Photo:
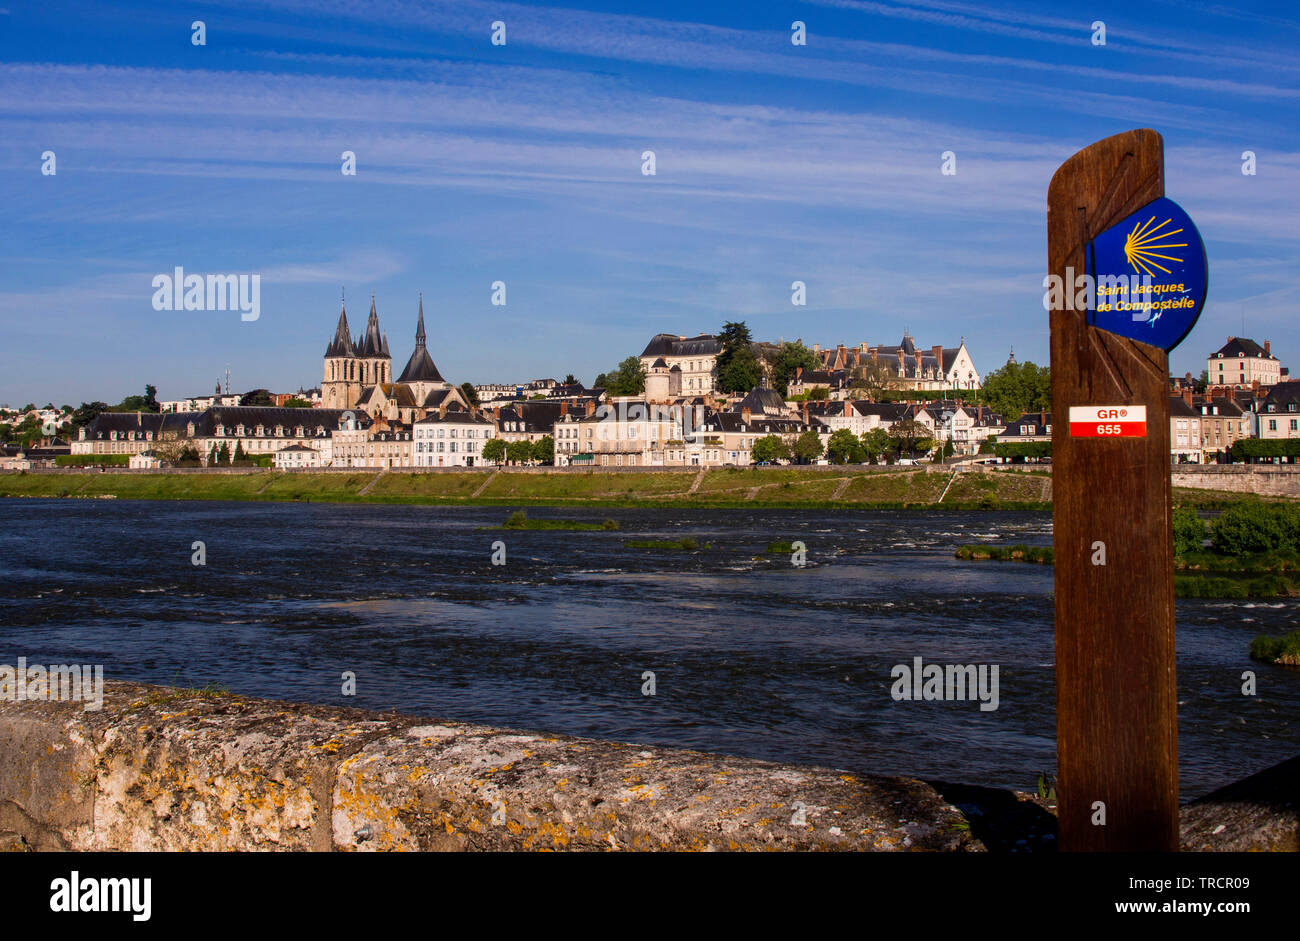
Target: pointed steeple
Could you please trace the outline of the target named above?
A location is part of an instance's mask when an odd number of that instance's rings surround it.
[[[397,382],[423,382],[441,384],[445,382],[436,367],[426,349],[426,337],[421,292],[418,313],[415,349]]]
[[[365,334],[360,343],[359,356],[371,358],[381,357],[383,353],[382,348],[382,337],[380,332],[374,295],[372,293],[372,301]]]
[[[346,316],[345,299],[341,298],[340,314],[334,337],[328,347],[325,356],[330,357],[351,357],[357,355]]]

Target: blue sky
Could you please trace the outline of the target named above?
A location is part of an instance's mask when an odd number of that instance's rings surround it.
[[[431,354],[450,381],[512,381],[573,372],[585,381],[641,349],[654,332],[713,332],[724,320],[745,319],[758,339],[801,338],[807,343],[896,342],[906,327],[921,345],[966,343],[984,372],[1016,358],[1047,362],[1047,316],[1042,307],[1046,187],[1056,166],[1081,147],[1118,131],[1150,125],[1165,135],[1167,192],[1198,221],[1210,258],[1210,297],[1197,327],[1172,357],[1174,372],[1200,372],[1206,354],[1243,329],[1300,370],[1296,269],[1300,243],[1300,22],[1293,3],[1193,2],[988,4],[972,0],[520,4],[471,0],[265,0],[0,3],[0,323],[5,351],[0,403],[115,401],[152,381],[164,398],[207,393],[229,364],[237,390],[317,385],[343,286],[354,331],[363,326],[372,291],[399,370],[412,349],[418,291],[423,291]],[[152,278],[179,265],[191,273],[260,273],[261,319],[243,323],[237,313],[154,311]],[[791,281],[807,282],[807,307],[790,305]],[[791,21],[807,23],[807,46],[790,44]],[[341,151],[357,153],[357,176],[340,173]],[[657,175],[641,175],[641,151],[656,151]],[[207,46],[191,45],[191,21],[205,21]],[[507,282],[507,306],[490,305],[495,280]],[[506,46],[490,44],[492,21],[506,22]],[[1242,151],[1255,151],[1258,175],[1242,175]],[[940,174],[941,153],[957,154],[957,175]],[[56,152],[57,175],[40,174],[44,150]],[[1106,23],[1106,46],[1091,44],[1093,20]]]

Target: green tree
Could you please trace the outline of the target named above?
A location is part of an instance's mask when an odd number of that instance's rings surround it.
[[[466,381],[461,384],[459,388],[462,394],[470,406],[476,406],[480,405],[480,401],[476,391],[472,383]]]
[[[532,443],[526,440],[516,440],[508,443],[506,449],[507,456],[508,460],[516,464],[524,464],[532,460],[534,455]]]
[[[533,459],[542,464],[553,464],[554,460],[554,441],[551,436],[547,435],[542,437],[533,443]]]
[[[216,451],[214,464],[217,466],[229,465],[231,459],[230,450],[228,444],[223,442]]]
[[[1007,362],[1002,368],[985,375],[982,386],[983,402],[1007,421],[1013,421],[1026,412],[1050,411],[1050,370],[1028,361],[1024,363]]]
[[[239,401],[239,406],[263,406],[265,407],[274,406],[274,401],[267,389],[257,389],[243,395]]]
[[[816,355],[799,341],[787,341],[782,343],[771,360],[772,378],[773,385],[783,396],[787,395],[789,382],[800,368],[813,371],[819,365]]]
[[[862,444],[867,453],[874,459],[879,457],[892,447],[889,432],[883,428],[877,427],[862,435]]]
[[[1051,442],[1016,442],[999,442],[994,445],[994,452],[999,458],[1006,459],[1018,463],[1028,459],[1033,459],[1037,460],[1051,456]]]
[[[762,376],[762,369],[753,351],[751,335],[747,325],[743,322],[727,322],[718,338],[722,348],[717,357],[718,385],[721,391],[729,393],[747,393],[758,385]]]
[[[645,388],[645,372],[638,357],[630,356],[623,360],[615,371],[610,373],[602,373],[596,377],[593,387],[604,389],[609,396],[633,396],[642,393]]]
[[[791,449],[794,458],[800,463],[809,463],[821,457],[824,452],[824,447],[817,432],[811,429],[800,434],[794,442]]]
[[[239,465],[249,463],[247,455],[242,447],[242,442],[237,441],[232,461],[232,464]]]
[[[890,429],[889,434],[891,449],[899,454],[912,454],[922,450],[928,450],[932,445],[929,430],[923,425],[912,419],[902,419],[893,423]]]
[[[506,443],[503,439],[497,438],[492,438],[484,444],[481,454],[483,460],[498,464],[505,460],[507,452]]]
[[[860,439],[847,428],[841,428],[832,433],[826,445],[827,456],[832,463],[840,464],[851,463],[863,463],[866,458],[866,451]]]
[[[752,460],[759,463],[774,463],[779,460],[790,460],[790,454],[789,446],[782,438],[776,435],[769,435],[755,441],[751,451]]]
[[[571,373],[565,375],[563,383],[565,385],[575,385],[578,381],[575,376]]]
[[[287,399],[282,407],[289,408],[311,408],[312,404],[308,401],[300,397],[295,396]]]

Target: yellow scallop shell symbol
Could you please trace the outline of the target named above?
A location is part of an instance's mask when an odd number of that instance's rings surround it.
[[[1182,263],[1182,257],[1163,254],[1158,252],[1178,248],[1187,247],[1188,243],[1175,243],[1164,241],[1185,231],[1181,228],[1167,231],[1162,231],[1173,220],[1169,219],[1151,228],[1156,218],[1153,214],[1145,223],[1135,226],[1126,238],[1124,248],[1126,259],[1133,269],[1152,277],[1157,277],[1153,268],[1167,274],[1171,273],[1170,269],[1161,265],[1157,259]]]

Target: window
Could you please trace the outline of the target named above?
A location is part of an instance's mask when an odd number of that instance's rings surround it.
[[[1269,431],[1277,431],[1277,424],[1276,420],[1269,420]]]

